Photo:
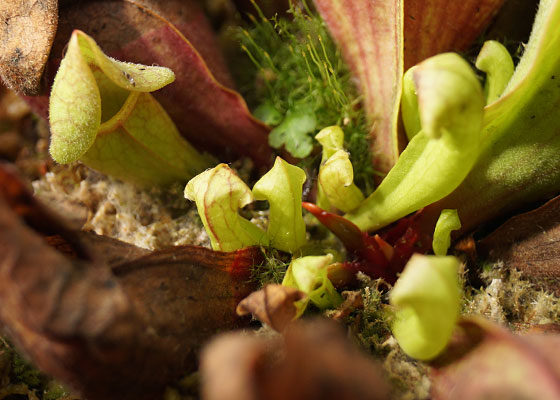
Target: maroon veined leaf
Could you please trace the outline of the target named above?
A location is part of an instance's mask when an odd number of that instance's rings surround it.
[[[173,25],[190,43],[200,55],[216,80],[227,87],[233,87],[234,83],[231,76],[219,47],[217,40],[202,10],[197,5],[197,3],[190,0],[185,1],[153,0],[125,0],[144,8],[150,10],[154,13],[154,17],[158,17]],[[88,0],[94,2],[100,2],[97,0]]]
[[[434,55],[449,51],[463,51],[469,48],[500,9],[505,0],[466,0],[458,1],[436,0],[406,0],[404,4],[404,63],[406,69]]]
[[[28,94],[37,94],[43,72],[57,28],[57,16],[58,4],[57,0],[38,0],[34,1],[22,0],[3,0],[0,4],[0,18],[2,22],[0,29],[0,78],[11,89]]]
[[[105,53],[120,60],[148,65],[160,65],[173,69],[176,79],[174,83],[153,94],[174,121],[182,135],[198,149],[208,151],[227,160],[242,156],[250,156],[258,166],[269,165],[272,161],[270,148],[268,144],[268,128],[252,117],[245,102],[237,92],[229,87],[233,85],[208,22],[202,11],[194,0],[123,0],[111,2],[92,0],[87,2],[71,3],[60,9],[58,29],[47,66],[47,81],[51,83],[73,29],[80,29],[93,38]],[[30,98],[29,100],[39,114],[46,118],[47,98]]]
[[[366,116],[371,126],[371,150],[375,170],[385,175],[396,162],[399,152],[397,123],[402,83],[403,67],[403,0],[365,0],[361,1],[349,0],[315,0],[316,7],[328,26],[331,33],[341,49],[344,58],[356,76],[362,94]]]
[[[249,248],[230,253],[217,252],[204,248],[192,246],[175,247],[145,255],[146,250],[113,240],[67,230],[63,220],[48,229],[49,235],[60,229],[56,236],[42,237],[45,231],[36,219],[52,220],[54,215],[45,213],[33,203],[15,174],[3,167],[0,179],[0,326],[40,369],[73,387],[89,399],[155,399],[166,384],[196,367],[196,355],[199,348],[212,334],[244,325],[248,321],[239,319],[234,312],[238,302],[255,288],[249,281],[250,266],[263,260],[260,248]],[[32,215],[27,224],[20,218]]]
[[[464,319],[460,324],[460,329],[442,355],[432,363],[432,399],[439,400],[454,398],[469,399],[488,399],[492,398],[509,399],[556,399],[560,397],[560,365],[559,358],[560,334],[544,334],[516,335],[486,320],[480,318]]]

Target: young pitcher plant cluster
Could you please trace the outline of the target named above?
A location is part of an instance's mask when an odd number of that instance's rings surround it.
[[[393,333],[406,353],[423,361],[437,356],[450,339],[460,311],[459,260],[446,255],[453,231],[465,231],[507,209],[560,191],[559,127],[560,83],[560,0],[542,0],[527,48],[516,68],[506,48],[496,41],[485,42],[474,65],[486,75],[484,86],[469,63],[456,53],[436,54],[403,71],[410,61],[403,58],[403,1],[360,2],[319,0],[315,3],[356,76],[364,96],[364,109],[371,126],[372,153],[378,170],[385,175],[373,192],[366,197],[355,184],[351,157],[344,147],[344,131],[340,126],[324,127],[315,137],[322,148],[321,164],[318,172],[316,205],[304,205],[342,240],[348,252],[348,260],[332,253],[306,255],[306,229],[302,214],[302,186],[306,180],[306,172],[278,157],[272,168],[250,189],[226,163],[206,170],[216,163],[208,156],[199,154],[179,133],[165,111],[149,93],[173,82],[174,74],[167,68],[128,64],[106,57],[90,36],[75,30],[56,77],[50,98],[51,154],[61,164],[79,160],[102,172],[147,186],[189,180],[184,195],[195,203],[214,250],[231,251],[251,246],[273,247],[293,256],[282,285],[300,290],[306,297],[295,304],[300,317],[310,302],[320,309],[336,307],[342,300],[330,278],[336,270],[360,271],[395,282],[389,299],[394,307]],[[257,200],[267,200],[269,208],[267,230],[242,217],[238,210]],[[398,121],[399,109],[408,143],[399,155]],[[425,244],[416,233],[420,230],[434,241]],[[376,48],[381,51],[377,59],[370,57]],[[355,26],[364,27],[362,36],[357,35]],[[363,3],[372,5],[365,11],[361,9]],[[390,230],[379,230],[397,222]],[[412,252],[434,252],[428,256]]]

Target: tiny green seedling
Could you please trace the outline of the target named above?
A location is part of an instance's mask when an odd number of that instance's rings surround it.
[[[328,267],[333,261],[333,256],[330,254],[322,256],[309,256],[293,259],[289,267],[282,284],[286,286],[296,288],[304,293],[308,296],[296,303],[297,312],[296,318],[302,315],[310,301],[316,306],[321,309],[332,308],[337,306],[342,303],[342,299],[327,276]]]
[[[343,142],[344,134],[341,128],[337,126],[332,126],[322,129],[315,137],[323,147],[322,159],[318,177],[318,198],[317,202],[320,207],[328,210],[333,207],[344,212],[350,212],[359,206],[365,198],[359,188],[354,183],[354,173],[352,164],[349,158],[349,154],[343,149]]]

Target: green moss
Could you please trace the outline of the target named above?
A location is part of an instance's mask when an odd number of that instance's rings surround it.
[[[45,400],[56,400],[63,399],[67,398],[70,394],[66,388],[59,383],[55,381],[51,381],[45,386],[44,393],[42,399]]]
[[[24,384],[33,389],[41,389],[48,382],[48,378],[29,363],[22,357],[18,353],[11,344],[2,338],[0,338],[0,353],[2,356],[2,364],[6,364],[1,367],[3,376],[0,379],[1,382],[9,382],[9,385]]]
[[[271,249],[262,249],[265,255],[265,259],[263,263],[252,266],[251,271],[251,280],[257,283],[261,288],[267,284],[281,284],[283,280],[290,262],[290,256],[274,249],[270,248]]]
[[[0,336],[0,398],[13,398],[10,396],[19,396],[16,398],[26,398],[30,400],[38,399],[43,400],[54,400],[76,398],[71,396],[69,392],[62,385],[45,375],[28,362],[17,352],[15,348]]]
[[[370,351],[370,352],[379,356],[386,355],[386,350],[384,347],[384,343],[391,334],[390,327],[390,315],[387,311],[387,307],[383,302],[384,293],[380,289],[381,279],[375,281],[371,281],[364,286],[361,291],[364,308],[356,316],[359,323],[358,337],[362,346]],[[364,276],[362,279],[369,279]]]
[[[350,153],[355,172],[355,182],[363,189],[371,192],[373,171],[368,144],[368,131],[357,91],[351,80],[351,75],[321,18],[303,2],[301,7],[293,5],[289,11],[289,17],[276,17],[268,19],[256,8],[256,16],[249,16],[252,25],[239,31],[240,45],[252,63],[252,68],[246,69],[240,83],[242,93],[257,116],[272,126],[279,126],[271,134],[271,144],[278,148],[284,145],[287,150],[298,157],[305,158],[303,166],[317,165],[320,157],[308,157],[317,144],[313,137],[321,128],[331,125],[340,125],[345,131],[345,145]],[[314,127],[299,129],[291,121],[296,114],[300,120],[302,111],[306,113],[306,120],[314,120]]]
[[[46,384],[47,378],[41,373],[15,352],[12,365],[12,378],[14,382],[27,384],[30,388],[40,388]]]

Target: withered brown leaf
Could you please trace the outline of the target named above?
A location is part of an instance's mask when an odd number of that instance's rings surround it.
[[[290,325],[283,338],[279,336],[267,340],[261,337],[249,336],[245,333],[229,334],[216,338],[204,349],[201,359],[202,395],[205,400],[276,400],[285,399],[298,400],[311,399],[332,400],[388,399],[389,389],[379,366],[360,352],[345,336],[343,329],[334,322],[326,320],[311,321],[300,321]]]
[[[0,326],[37,366],[47,373],[68,384],[89,399],[153,399],[167,383],[195,367],[198,348],[214,333],[239,326],[246,322],[235,315],[235,308],[239,301],[254,289],[249,280],[249,267],[262,258],[260,249],[250,248],[230,253],[223,253],[193,246],[177,247],[139,257],[145,251],[110,239],[80,234],[62,227],[56,238],[57,247],[50,247],[47,242],[53,243],[53,237],[43,238],[34,227],[33,218],[27,226],[20,217],[30,214],[39,219],[43,212],[36,209],[14,174],[4,173],[0,180],[0,316]],[[59,252],[60,246],[67,248],[64,252]],[[48,234],[55,233],[52,226]]]
[[[252,293],[240,302],[236,310],[238,315],[244,315],[253,314],[255,318],[268,325],[278,332],[282,332],[294,318],[297,312],[294,302],[304,298],[305,294],[297,289],[277,284],[269,284],[259,290]]]

